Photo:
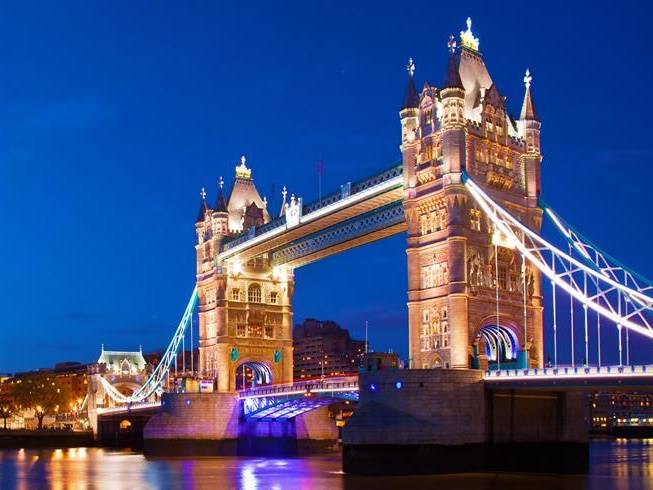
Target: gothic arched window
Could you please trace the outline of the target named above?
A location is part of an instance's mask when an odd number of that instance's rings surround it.
[[[261,289],[259,285],[257,284],[253,284],[249,286],[248,291],[248,302],[253,303],[261,303]]]

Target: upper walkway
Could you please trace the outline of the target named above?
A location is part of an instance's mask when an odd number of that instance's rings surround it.
[[[284,215],[258,227],[252,227],[239,236],[227,241],[216,258],[220,261],[237,256],[242,262],[261,254],[273,252],[273,265],[288,265],[297,267],[318,259],[317,253],[322,257],[341,251],[345,242],[355,246],[405,230],[405,222],[401,202],[403,195],[403,166],[399,164],[358,182],[342,184],[340,191],[329,194],[314,202],[304,205],[299,200],[291,202]],[[391,204],[397,204],[400,212],[393,208],[387,209]],[[363,217],[369,218],[361,221]]]

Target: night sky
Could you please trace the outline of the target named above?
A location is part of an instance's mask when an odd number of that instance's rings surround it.
[[[446,37],[463,29],[469,15],[490,73],[513,113],[518,113],[523,94],[524,68],[531,68],[535,101],[543,126],[543,196],[558,212],[607,251],[645,275],[653,276],[649,244],[653,231],[649,189],[653,176],[652,115],[649,8],[635,3],[523,2],[223,2],[15,2],[0,6],[0,258],[0,372],[26,370],[68,360],[94,361],[103,342],[108,350],[157,349],[166,346],[194,285],[194,222],[203,185],[213,203],[220,174],[230,187],[240,154],[246,155],[259,191],[277,208],[283,184],[309,202],[318,195],[316,161],[324,160],[324,193],[399,162],[400,129],[398,115],[405,85],[407,57],[415,58],[417,82],[442,83],[447,59]],[[372,348],[407,353],[405,236],[401,235],[296,270],[295,322],[310,317],[336,320],[361,338],[368,318]],[[639,343],[639,362],[653,349],[649,341]]]

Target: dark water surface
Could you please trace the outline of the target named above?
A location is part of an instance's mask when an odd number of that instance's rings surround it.
[[[155,489],[159,488],[263,489],[419,489],[423,488],[467,490],[558,489],[628,489],[653,488],[653,439],[630,440],[618,439],[593,441],[591,447],[591,469],[589,475],[557,475],[498,473],[487,473],[414,477],[351,477],[341,473],[339,455],[284,459],[242,458],[203,458],[147,459],[140,453],[93,448],[0,450],[0,489],[38,489],[42,488],[65,489]]]

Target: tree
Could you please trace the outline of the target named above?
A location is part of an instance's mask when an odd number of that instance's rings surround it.
[[[0,387],[0,416],[3,420],[3,428],[7,430],[7,419],[15,413],[17,408],[15,398],[13,391],[13,386],[7,383]]]
[[[65,390],[57,386],[54,376],[47,373],[38,373],[23,378],[17,381],[15,385],[15,389],[16,399],[20,404],[24,408],[32,409],[38,421],[38,429],[43,429],[43,420],[46,415],[54,415],[65,408],[69,397]]]

